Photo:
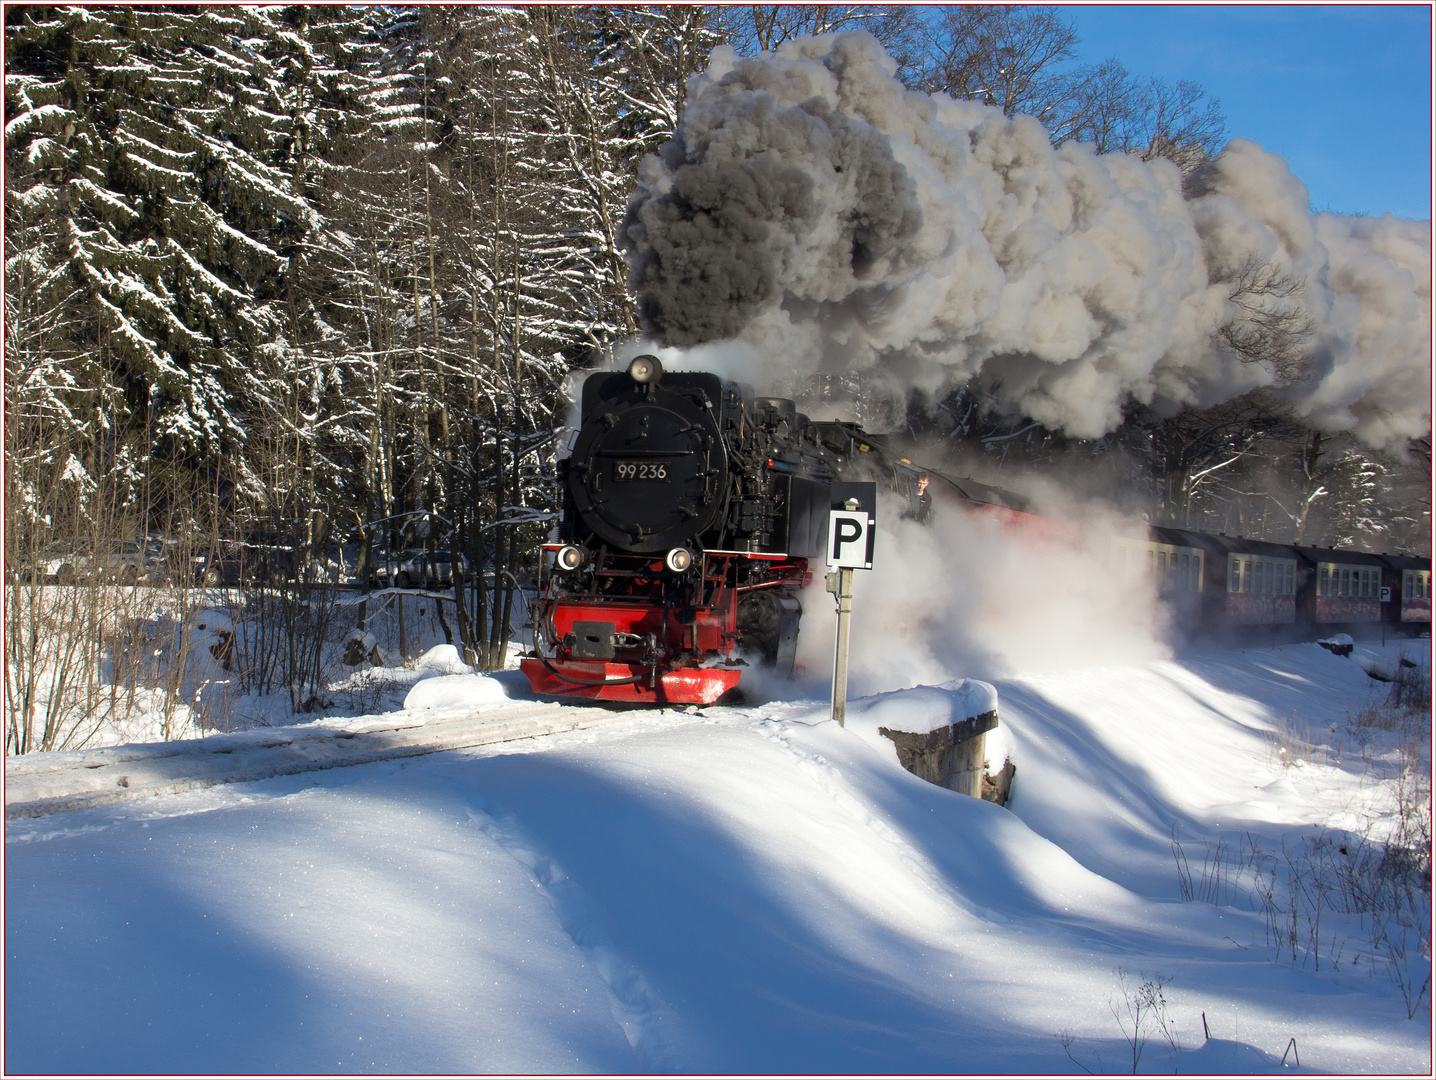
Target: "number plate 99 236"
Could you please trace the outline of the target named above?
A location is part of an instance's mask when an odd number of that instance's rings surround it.
[[[615,481],[664,481],[669,479],[669,463],[661,461],[616,461],[613,473]]]

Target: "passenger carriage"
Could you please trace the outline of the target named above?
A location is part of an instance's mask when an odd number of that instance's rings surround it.
[[[1309,576],[1300,597],[1301,613],[1304,619],[1313,623],[1318,631],[1333,632],[1337,629],[1355,631],[1378,627],[1382,618],[1380,596],[1384,564],[1379,556],[1343,550],[1297,546],[1292,549],[1306,562]]]
[[[1387,625],[1409,634],[1429,634],[1431,621],[1432,600],[1431,591],[1431,565],[1429,559],[1384,554],[1379,557],[1384,566],[1382,578],[1383,586],[1389,589],[1391,598],[1383,607],[1383,620]]]

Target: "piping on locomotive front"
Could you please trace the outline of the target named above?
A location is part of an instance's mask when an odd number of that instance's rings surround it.
[[[751,389],[709,373],[665,373],[656,356],[635,357],[625,372],[592,374],[583,382],[579,430],[570,456],[558,464],[562,511],[555,541],[545,545],[539,601],[533,606],[533,648],[520,664],[537,693],[576,698],[666,704],[709,704],[737,686],[750,659],[784,671],[793,668],[801,607],[796,594],[811,581],[810,559],[820,556],[829,507],[829,486],[841,463],[840,453],[820,437],[824,428],[841,448],[848,425],[813,424],[786,399],[754,398]]]

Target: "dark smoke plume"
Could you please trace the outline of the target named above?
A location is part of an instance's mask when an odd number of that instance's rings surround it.
[[[1129,399],[1167,410],[1211,404],[1270,385],[1314,428],[1349,431],[1378,448],[1430,430],[1430,222],[1310,213],[1307,191],[1279,156],[1235,139],[1187,192],[1175,165],[1068,144],[1054,149],[1039,122],[969,102],[908,92],[893,78],[894,64],[870,35],[844,34],[796,40],[752,60],[721,47],[691,86],[676,138],[643,164],[624,230],[645,330],[661,344],[773,392],[793,393],[817,373],[863,373],[871,416],[885,395],[898,405],[913,386],[935,394],[979,376],[1013,409],[1075,437],[1094,437],[1115,428]]]

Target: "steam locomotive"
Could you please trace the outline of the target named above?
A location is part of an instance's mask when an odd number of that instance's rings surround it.
[[[874,481],[908,501],[910,515],[922,520],[932,495],[1009,530],[1059,543],[1071,540],[1064,524],[1039,515],[1014,493],[918,467],[851,422],[813,422],[788,399],[755,397],[750,388],[705,372],[665,372],[656,356],[636,357],[625,371],[590,374],[581,388],[579,431],[569,457],[559,463],[562,515],[541,567],[540,596],[532,608],[534,645],[520,663],[535,693],[633,703],[710,704],[737,687],[750,661],[783,671],[793,668],[802,609],[798,594],[812,581],[811,561],[822,557],[828,514],[853,482]],[[1154,527],[1146,538],[1121,541],[1126,557],[1142,561],[1187,635],[1242,636],[1373,630],[1387,622],[1395,632],[1430,634],[1431,560],[1279,545]],[[925,498],[921,479],[935,482]]]
[[[520,662],[535,692],[560,696],[651,703],[711,703],[738,685],[749,660],[791,671],[802,609],[797,595],[813,579],[809,561],[821,556],[835,486],[875,473],[853,459],[877,452],[857,426],[842,422],[814,423],[788,399],[755,397],[751,389],[709,373],[665,372],[656,356],[635,357],[625,372],[591,374],[581,388],[579,431],[570,456],[559,464],[562,512],[540,598],[534,607],[534,650]],[[918,469],[902,464],[914,483]]]

